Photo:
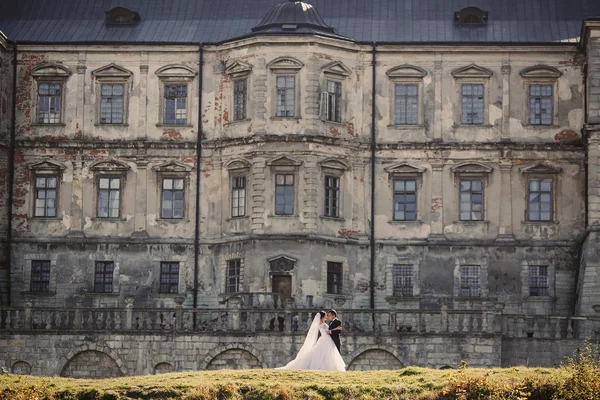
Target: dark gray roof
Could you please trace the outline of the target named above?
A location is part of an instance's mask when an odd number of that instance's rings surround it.
[[[360,42],[386,42],[487,43],[491,42],[514,43],[576,42],[580,33],[582,20],[600,16],[600,0],[308,0],[318,11],[327,25],[335,29],[335,33]],[[252,34],[252,28],[259,24],[271,8],[286,0],[0,0],[0,28],[12,41],[27,42],[143,42],[170,43],[217,42]],[[487,26],[457,27],[453,20],[454,12],[469,6],[475,6],[490,13]],[[105,26],[106,12],[116,6],[123,6],[140,13],[141,22],[131,27]]]

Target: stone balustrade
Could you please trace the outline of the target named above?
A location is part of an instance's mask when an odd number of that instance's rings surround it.
[[[54,332],[143,332],[220,333],[227,332],[262,333],[269,332],[289,334],[307,332],[313,317],[313,310],[291,308],[271,309],[242,308],[238,305],[232,308],[212,309],[191,309],[180,306],[173,308],[134,308],[132,303],[124,308],[87,308],[79,306],[70,308],[22,307],[0,307],[0,332],[45,331]],[[501,335],[508,338],[546,338],[550,339],[598,337],[600,333],[600,317],[533,316],[502,314],[500,310],[485,311],[448,310],[444,309],[436,311],[412,310],[377,310],[353,309],[343,310],[341,314],[345,334],[376,334],[387,335],[440,334],[463,335],[482,334]]]

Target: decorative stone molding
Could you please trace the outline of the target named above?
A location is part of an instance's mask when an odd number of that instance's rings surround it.
[[[295,73],[304,67],[303,63],[297,59],[292,57],[282,56],[284,57],[279,57],[273,60],[267,64],[267,68],[275,72],[290,72]]]
[[[133,74],[132,72],[116,64],[112,63],[92,71],[92,75],[96,78],[130,78]]]
[[[225,73],[229,75],[233,78],[238,78],[243,77],[249,75],[252,71],[254,65],[247,63],[243,61],[237,60],[225,68]]]
[[[520,75],[524,78],[533,79],[538,79],[543,78],[555,80],[559,78],[563,74],[559,70],[553,67],[545,65],[537,65],[525,68],[520,71]]]
[[[182,163],[178,161],[169,161],[171,162],[166,162],[152,167],[153,170],[159,172],[174,172],[187,173],[192,170],[192,166]]]
[[[155,75],[161,78],[169,78],[173,77],[178,78],[185,78],[192,79],[199,73],[186,65],[176,64],[171,64],[162,67],[158,69],[155,73]]]
[[[130,169],[129,165],[123,162],[113,159],[106,160],[100,160],[95,162],[90,165],[89,169],[93,171],[112,172],[124,172]]]
[[[385,73],[390,79],[401,78],[414,78],[421,79],[427,75],[427,71],[420,67],[407,64],[397,66],[390,69]]]
[[[335,61],[323,66],[322,70],[325,75],[331,75],[339,77],[346,77],[351,74],[351,70],[342,63],[343,62]]]
[[[455,78],[489,78],[493,75],[492,71],[483,67],[478,66],[473,64],[467,66],[456,69],[451,72],[451,75]]]
[[[520,172],[524,174],[532,173],[541,174],[557,174],[561,172],[561,168],[550,163],[546,161],[542,161],[531,165],[520,168]]]
[[[54,63],[42,63],[34,67],[31,71],[31,75],[35,78],[43,78],[47,77],[55,79],[57,78],[61,78],[65,79],[72,75],[71,70],[67,67],[63,65]]]

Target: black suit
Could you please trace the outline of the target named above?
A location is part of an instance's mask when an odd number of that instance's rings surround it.
[[[332,333],[330,335],[336,346],[341,355],[341,351],[340,348],[341,346],[340,339],[340,335],[341,331],[339,330],[332,330],[334,329],[341,326],[342,325],[340,321],[336,318],[331,321],[329,325],[329,329]]]

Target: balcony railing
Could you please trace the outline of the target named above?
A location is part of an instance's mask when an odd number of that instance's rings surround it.
[[[204,309],[180,308],[98,308],[0,307],[0,332],[135,332],[158,333],[190,333],[219,334],[235,332],[251,333],[302,334],[308,330],[314,313],[305,309],[258,309],[252,308]],[[554,339],[600,337],[600,318],[592,317],[538,316],[509,315],[497,310],[487,311],[460,311],[443,309],[439,311],[409,310],[380,310],[348,309],[340,311],[340,318],[343,322],[344,334],[377,335],[419,335],[428,334],[451,335],[468,335],[477,334],[500,335],[509,338],[535,338]]]

